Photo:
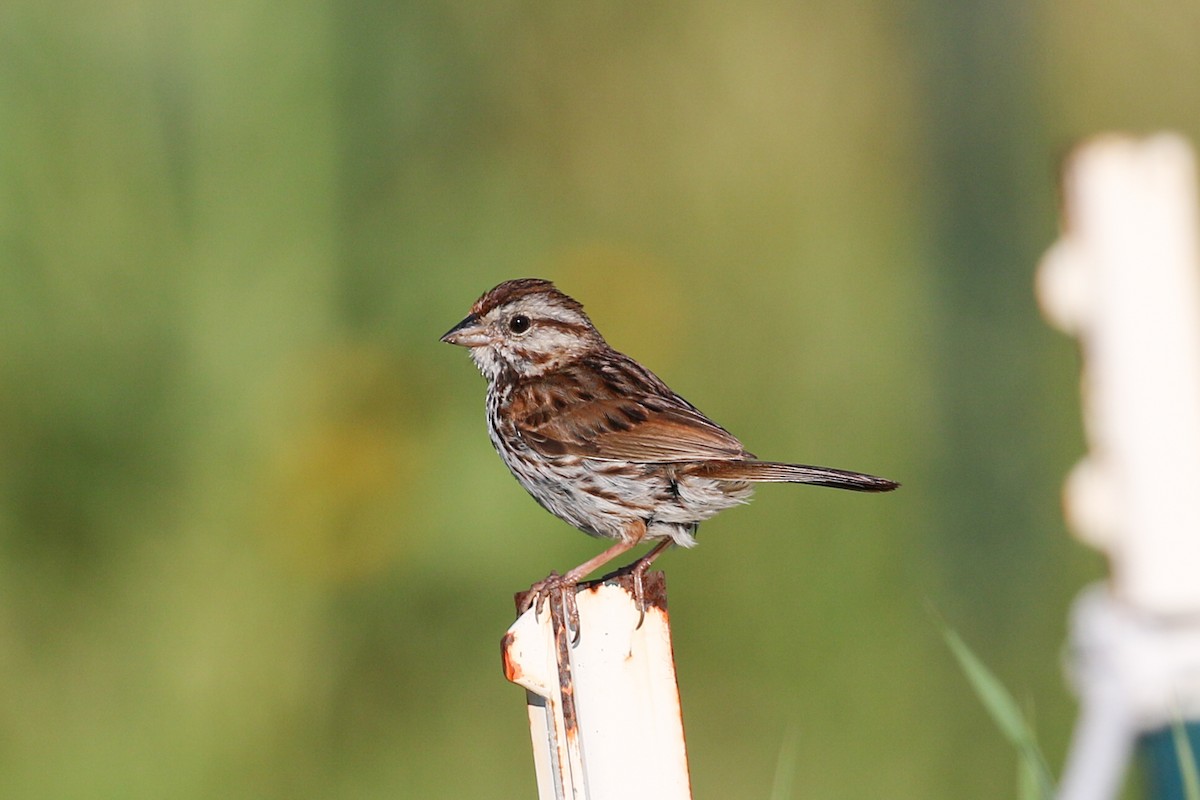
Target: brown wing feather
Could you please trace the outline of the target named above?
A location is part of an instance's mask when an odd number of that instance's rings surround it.
[[[536,451],[546,456],[575,455],[601,460],[628,461],[648,463],[683,462],[753,458],[733,435],[716,424],[671,391],[657,377],[622,356],[596,363],[583,363],[517,386],[509,405],[520,436]]]

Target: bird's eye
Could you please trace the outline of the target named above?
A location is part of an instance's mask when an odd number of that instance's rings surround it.
[[[531,321],[529,317],[524,315],[515,315],[509,321],[509,327],[512,332],[516,334],[522,334],[529,330],[531,325]]]

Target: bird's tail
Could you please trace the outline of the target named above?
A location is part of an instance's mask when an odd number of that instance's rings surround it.
[[[898,487],[899,483],[872,475],[824,467],[760,461],[721,461],[705,463],[699,471],[706,476],[724,480],[758,482],[784,482],[810,484],[857,491],[872,492],[891,491]]]

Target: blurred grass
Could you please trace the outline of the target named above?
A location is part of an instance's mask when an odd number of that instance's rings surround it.
[[[972,688],[992,719],[1018,755],[1020,797],[1032,800],[1051,800],[1056,794],[1054,778],[1037,741],[1036,731],[1005,687],[969,647],[958,634],[944,624],[940,623],[942,635]]]
[[[1197,768],[1196,757],[1191,744],[1185,724],[1181,719],[1176,719],[1172,726],[1172,737],[1177,759],[1180,766],[1181,778],[1185,797],[1189,800],[1200,800],[1200,773]]]
[[[597,545],[536,508],[503,470],[483,435],[483,383],[460,353],[436,343],[479,293],[506,277],[545,275],[584,301],[602,331],[764,455],[877,471],[906,483],[898,494],[877,499],[778,487],[704,527],[698,551],[669,555],[675,640],[697,797],[767,796],[780,762],[780,731],[795,725],[793,796],[980,797],[1011,793],[1010,756],[945,658],[921,608],[930,596],[1008,684],[1037,697],[1049,761],[1060,760],[1074,710],[1057,674],[1067,600],[1101,565],[1061,531],[1056,487],[1080,449],[1073,347],[1039,322],[1030,291],[1033,263],[1054,234],[1053,155],[1072,138],[1105,127],[1198,129],[1194,49],[1166,46],[1196,21],[1190,5],[1087,4],[599,4],[571,9],[545,4],[446,2],[43,3],[11,0],[0,7],[0,789],[4,797],[527,797],[534,786],[519,692],[503,683],[495,653],[515,589],[593,554]]]

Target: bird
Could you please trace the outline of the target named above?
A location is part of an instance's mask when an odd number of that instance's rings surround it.
[[[490,441],[515,478],[543,508],[583,532],[613,542],[607,549],[562,574],[554,572],[531,586],[523,610],[560,592],[577,632],[579,623],[573,600],[576,586],[587,576],[645,541],[657,542],[650,551],[623,569],[632,571],[638,604],[645,614],[642,575],[668,546],[693,547],[698,525],[726,508],[749,501],[756,483],[809,484],[865,492],[888,492],[900,486],[895,481],[860,472],[758,459],[735,436],[701,412],[642,364],[612,348],[592,323],[581,304],[542,278],[519,278],[501,283],[477,298],[466,317],[442,336],[440,341],[465,348],[487,382],[486,419]]]

